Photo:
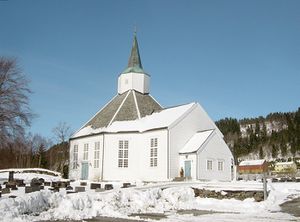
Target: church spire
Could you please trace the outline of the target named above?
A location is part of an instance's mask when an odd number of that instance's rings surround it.
[[[145,71],[143,69],[140,56],[139,51],[138,43],[136,35],[136,30],[134,33],[133,45],[132,46],[131,53],[129,59],[127,68],[121,73],[127,73],[131,72],[138,73],[145,73]]]

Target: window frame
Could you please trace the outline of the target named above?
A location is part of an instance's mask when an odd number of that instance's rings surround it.
[[[222,160],[218,160],[218,166],[217,167],[218,171],[224,171],[224,162],[226,161]],[[221,167],[220,168],[220,166],[221,166]]]
[[[150,165],[151,169],[153,167],[157,167],[158,165],[158,138],[156,137],[152,137],[154,138],[150,138]]]
[[[74,144],[73,149],[73,160],[72,169],[78,169],[78,144]]]
[[[125,140],[127,139],[123,140],[119,140],[118,143],[118,168],[129,168],[129,140]]]
[[[88,161],[89,157],[88,153],[89,155],[89,144],[87,143],[84,144],[83,155],[83,159],[84,161]]]
[[[94,168],[100,168],[100,143],[98,140],[96,143],[95,141],[94,152]]]
[[[213,160],[211,159],[207,159],[206,162],[206,170],[208,171],[212,171],[213,169]]]

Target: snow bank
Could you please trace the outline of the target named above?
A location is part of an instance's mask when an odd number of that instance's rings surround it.
[[[20,196],[15,199],[0,199],[0,221],[11,221],[16,222],[25,221],[58,220],[72,219],[77,220],[99,216],[99,215],[113,217],[128,218],[128,215],[136,213],[159,213],[172,212],[172,215],[165,221],[199,221],[185,215],[180,215],[176,214],[176,210],[181,209],[193,209],[218,211],[224,214],[238,215],[234,217],[242,219],[239,215],[247,215],[247,217],[259,215],[271,215],[271,212],[275,212],[280,210],[279,206],[290,194],[299,195],[300,184],[293,183],[270,184],[271,193],[267,201],[256,203],[253,198],[242,201],[231,199],[220,200],[209,198],[195,198],[193,189],[189,186],[182,186],[162,189],[160,188],[152,188],[144,190],[140,190],[133,188],[125,189],[121,189],[100,193],[90,190],[84,193],[66,194],[64,190],[55,194],[46,190],[25,195]],[[285,218],[294,219],[289,215],[278,212],[272,213],[272,217],[279,219]],[[211,219],[219,217],[216,215],[201,216],[201,222],[205,218]],[[190,218],[190,220],[179,220],[179,218]]]

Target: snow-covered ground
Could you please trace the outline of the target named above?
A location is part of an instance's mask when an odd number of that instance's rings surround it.
[[[160,222],[205,221],[280,221],[296,221],[300,219],[291,215],[280,212],[280,204],[286,201],[289,196],[300,197],[300,183],[269,183],[268,187],[270,191],[270,195],[266,201],[256,202],[252,197],[243,201],[232,199],[225,199],[221,200],[209,198],[204,198],[194,197],[194,190],[190,187],[195,187],[218,190],[226,189],[241,190],[261,189],[262,184],[255,182],[243,182],[239,181],[230,183],[212,182],[208,183],[190,182],[155,184],[151,184],[143,187],[141,183],[136,187],[121,189],[119,183],[114,184],[115,189],[110,191],[100,192],[96,192],[87,188],[87,192],[70,194],[67,195],[65,189],[61,189],[59,193],[54,193],[46,189],[41,191],[28,194],[24,194],[24,188],[14,191],[10,194],[4,194],[0,200],[0,221],[10,221],[17,222],[26,221],[59,220],[70,219],[77,220],[95,217],[100,215],[111,217],[129,218],[130,214],[143,213],[164,213],[168,218],[161,219]],[[181,209],[186,210],[206,210],[219,212],[198,216],[194,216],[191,214],[180,214],[176,211]],[[18,197],[14,199],[7,197],[10,195],[17,195]],[[79,180],[71,184],[73,187],[79,184]],[[8,176],[0,172],[0,178]],[[28,173],[27,178],[37,176]],[[139,219],[139,217],[130,217],[130,218]],[[53,180],[57,178],[45,178]]]

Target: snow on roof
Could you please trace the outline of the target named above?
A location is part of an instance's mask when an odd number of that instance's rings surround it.
[[[281,165],[291,165],[296,164],[292,161],[288,161],[290,162],[278,162],[274,164],[278,166]]]
[[[180,154],[196,152],[205,142],[212,133],[215,130],[206,130],[208,131],[197,132],[185,145],[179,152]]]
[[[239,165],[240,166],[250,166],[261,165],[266,161],[263,159],[259,159],[261,160],[249,160],[241,161]]]
[[[148,130],[161,128],[170,126],[173,123],[186,113],[190,109],[197,103],[192,102],[188,104],[169,108],[167,108],[159,112],[156,112],[150,115],[144,117],[140,119],[129,121],[117,121],[106,127],[94,129],[90,126],[86,126],[73,135],[72,138],[74,138],[82,136],[95,134],[103,132],[112,132],[114,133],[119,132],[123,132],[134,131],[143,132]]]

